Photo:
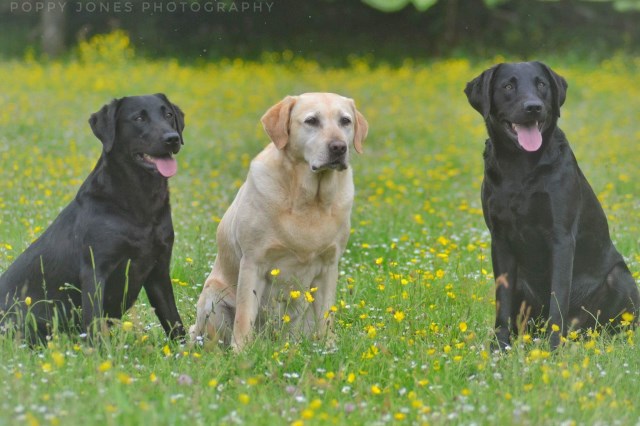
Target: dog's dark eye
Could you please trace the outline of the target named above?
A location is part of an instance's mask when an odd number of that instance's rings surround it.
[[[165,115],[166,118],[168,119],[172,119],[174,116],[175,115],[171,112],[167,112]]]
[[[319,121],[317,117],[313,116],[311,117],[309,117],[304,120],[305,124],[307,124],[311,126],[317,126],[319,123]]]
[[[544,82],[540,81],[537,85],[539,89],[542,89],[547,86],[546,85]]]
[[[348,117],[341,117],[340,122],[341,125],[344,126],[350,125],[352,122],[350,118]]]
[[[144,120],[144,116],[142,115],[138,115],[134,117],[134,121],[139,122],[145,121]]]
[[[512,90],[513,89],[513,85],[510,83],[509,83],[505,85],[504,88],[504,89],[508,90]]]

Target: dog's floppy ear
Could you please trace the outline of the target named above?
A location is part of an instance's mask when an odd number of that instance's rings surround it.
[[[350,100],[352,104],[355,113],[354,134],[354,147],[357,153],[362,153],[363,149],[362,144],[366,137],[368,133],[368,122],[360,112],[356,109],[354,101]]]
[[[289,121],[291,111],[296,102],[296,98],[291,96],[286,96],[285,98],[273,106],[262,116],[261,121],[264,129],[278,149],[282,149],[287,145],[289,138]]]
[[[472,107],[482,114],[485,119],[488,119],[491,109],[491,90],[493,75],[501,64],[498,64],[489,69],[486,70],[472,81],[468,82],[464,91]]]
[[[561,76],[554,72],[550,67],[545,64],[541,62],[537,62],[547,73],[551,83],[552,88],[554,113],[558,118],[560,115],[560,108],[564,103],[566,99],[566,95],[568,87],[566,80]]]
[[[103,106],[98,112],[94,113],[90,116],[89,123],[94,134],[103,144],[103,148],[104,152],[109,153],[113,147],[115,139],[116,127],[116,115],[121,99],[114,99],[108,104]]]
[[[161,93],[157,93],[153,95],[159,98],[168,104],[172,111],[174,116],[174,123],[176,128],[179,135],[181,144],[184,145],[184,142],[182,134],[185,126],[184,117],[185,116],[182,110],[178,106],[174,104],[169,100],[165,94]]]

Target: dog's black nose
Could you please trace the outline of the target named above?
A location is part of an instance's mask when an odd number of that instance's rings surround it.
[[[171,145],[176,144],[180,142],[180,137],[178,133],[176,132],[168,132],[163,135],[163,140],[166,144]]]
[[[344,141],[334,140],[329,143],[329,149],[332,154],[337,155],[343,155],[347,150],[347,145]]]
[[[527,113],[540,113],[542,110],[543,105],[542,102],[538,101],[527,101],[525,102],[524,103],[524,108]]]

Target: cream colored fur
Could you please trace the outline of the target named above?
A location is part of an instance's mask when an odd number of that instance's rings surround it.
[[[196,324],[191,327],[191,339],[203,338],[220,341],[239,352],[253,340],[255,330],[271,323],[276,330],[287,329],[294,334],[298,332],[324,338],[333,330],[330,309],[334,303],[338,276],[338,263],[347,243],[350,232],[350,217],[354,193],[352,171],[348,164],[350,143],[360,153],[369,126],[350,99],[331,93],[308,93],[293,97],[289,96],[269,109],[262,118],[263,125],[272,142],[251,162],[247,178],[219,225],[217,232],[218,255],[198,301]],[[343,156],[336,160],[335,149],[346,144],[347,148]],[[290,295],[291,291],[299,291],[301,295],[294,300]],[[307,291],[315,299],[310,303],[304,295]],[[273,269],[281,271],[275,277],[272,273]],[[286,315],[291,321],[283,321]]]

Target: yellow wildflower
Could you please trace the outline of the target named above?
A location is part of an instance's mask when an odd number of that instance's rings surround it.
[[[98,366],[98,371],[101,372],[105,372],[111,369],[112,367],[112,362],[108,360],[103,362]]]

